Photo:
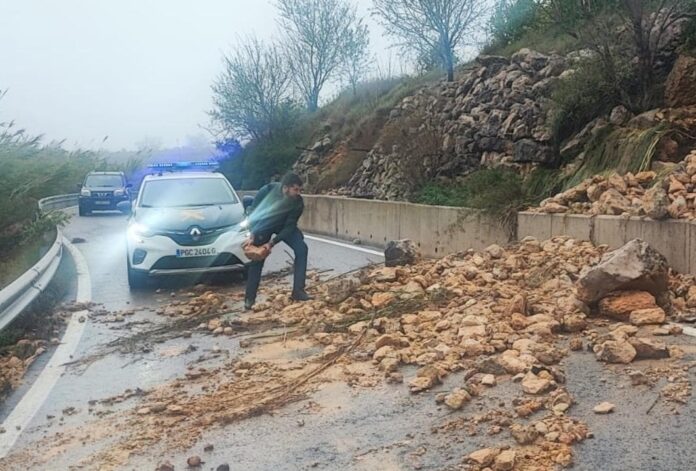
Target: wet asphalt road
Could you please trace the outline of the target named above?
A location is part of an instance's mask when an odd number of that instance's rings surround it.
[[[221,362],[238,349],[238,342],[195,334],[190,338],[178,338],[162,344],[150,345],[149,350],[133,355],[110,355],[76,369],[69,369],[60,379],[29,425],[24,429],[14,449],[33,443],[49,430],[53,432],[89,420],[86,409],[90,400],[98,400],[121,394],[128,388],[149,388],[184,375],[190,361],[223,346],[225,354],[210,362],[209,367]],[[130,291],[127,281],[125,235],[126,217],[118,213],[98,213],[88,217],[77,217],[76,209],[66,210],[73,216],[63,232],[68,240],[72,240],[85,258],[88,265],[92,288],[92,302],[111,312],[133,310],[137,313],[127,320],[146,323],[145,328],[163,321],[151,309],[172,301],[170,291],[187,292],[193,282],[181,278],[156,284],[146,290]],[[381,256],[308,239],[309,253],[309,270],[325,271],[328,277],[384,260]],[[100,351],[104,344],[120,337],[129,336],[138,331],[139,325],[125,330],[123,325],[88,321],[74,356],[75,361]],[[288,248],[280,243],[269,258],[264,268],[266,274],[287,268],[289,259]],[[228,280],[216,279],[211,287],[243,292],[244,284],[238,274],[231,274]],[[0,420],[4,420],[28,387],[23,387],[0,408]],[[67,456],[65,462],[56,463],[57,469],[65,469],[76,461]],[[73,406],[77,412],[67,416],[61,412]]]
[[[227,461],[234,469],[255,470],[279,469],[370,470],[458,469],[463,456],[479,448],[513,443],[507,434],[487,437],[484,426],[476,437],[468,437],[463,430],[448,436],[433,434],[431,429],[451,419],[480,413],[522,394],[510,381],[505,381],[459,413],[451,413],[436,404],[433,396],[463,383],[462,375],[451,375],[442,386],[420,395],[410,395],[404,385],[383,385],[369,389],[352,389],[340,383],[327,384],[310,399],[322,413],[308,413],[307,401],[293,404],[272,415],[254,417],[205,434],[193,449],[176,451],[154,448],[149,456],[134,456],[126,470],[151,470],[164,458],[180,464],[193,454],[203,455],[202,445],[214,442],[215,451],[204,455],[207,470]],[[577,401],[569,414],[588,423],[595,437],[575,447],[575,469],[591,471],[696,471],[696,407],[693,398],[675,414],[661,401],[647,414],[660,388],[632,387],[623,367],[610,367],[598,363],[590,352],[572,353],[563,363],[568,379],[566,386]],[[188,363],[222,343],[225,354],[206,363],[211,367],[240,352],[237,340],[195,335],[188,339],[180,338],[152,346],[152,350],[134,355],[109,355],[79,371],[68,371],[60,380],[15,447],[29,447],[43,436],[94,419],[86,412],[88,401],[116,395],[131,387],[149,388],[185,374]],[[70,238],[80,237],[86,241],[77,245],[88,261],[93,288],[93,300],[109,310],[135,309],[137,320],[162,321],[148,309],[170,301],[169,288],[157,293],[154,289],[131,293],[127,286],[125,266],[124,216],[105,215],[88,218],[74,218],[64,232]],[[310,240],[310,268],[343,272],[369,263],[381,261],[379,257]],[[109,340],[129,334],[111,324],[88,322],[75,358],[87,356]],[[52,469],[67,469],[95,450],[88,447],[55,457]],[[685,347],[687,361],[696,359],[696,342],[690,337],[667,338]],[[615,413],[605,416],[594,415],[592,408],[603,400],[617,404]],[[268,272],[285,267],[286,255],[277,250],[267,264]],[[76,412],[59,422],[63,409],[75,406]],[[243,290],[241,281],[231,281],[223,287]],[[415,374],[411,368],[403,369],[406,379]],[[637,361],[632,368],[647,366]],[[196,351],[184,353],[192,344]]]

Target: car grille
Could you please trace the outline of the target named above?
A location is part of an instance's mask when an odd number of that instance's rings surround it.
[[[203,268],[224,266],[231,265],[241,265],[242,263],[237,257],[230,253],[224,252],[214,256],[192,257],[186,257],[166,256],[159,259],[152,267],[152,269],[184,269]]]
[[[191,234],[191,229],[190,228],[185,231],[165,231],[160,233],[160,234],[168,237],[181,246],[199,246],[212,244],[217,240],[220,235],[230,230],[231,228],[227,227],[212,229],[205,229],[198,227],[200,234],[198,237],[194,238]]]
[[[102,191],[98,192],[92,192],[92,196],[94,197],[103,198],[109,198],[113,196],[113,192],[108,192],[110,191],[104,192],[105,191]]]

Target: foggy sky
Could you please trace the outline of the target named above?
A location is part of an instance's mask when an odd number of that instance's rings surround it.
[[[12,120],[32,134],[45,134],[45,141],[66,139],[66,147],[132,149],[145,141],[168,146],[183,145],[191,136],[207,135],[198,125],[209,123],[205,112],[211,108],[211,83],[221,70],[221,54],[230,49],[238,36],[253,34],[266,39],[276,32],[276,10],[270,0],[0,0],[0,89],[9,91],[0,102],[0,122]],[[396,62],[395,51],[388,50],[389,40],[382,37],[382,29],[370,18],[371,48],[383,65],[391,55]],[[361,14],[367,15],[371,0],[357,0]]]

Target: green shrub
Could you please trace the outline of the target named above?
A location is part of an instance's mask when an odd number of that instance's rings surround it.
[[[493,10],[488,26],[489,33],[494,47],[504,47],[520,39],[529,31],[534,28],[537,17],[538,7],[535,0],[498,0]]]
[[[559,81],[551,97],[553,103],[550,115],[550,126],[557,142],[561,142],[583,127],[596,117],[606,114],[614,107],[620,103],[620,97],[616,90],[615,84],[608,82],[603,72],[600,60],[588,59],[579,64],[571,76]]]

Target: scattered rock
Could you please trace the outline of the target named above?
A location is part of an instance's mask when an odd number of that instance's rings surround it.
[[[631,314],[636,311],[644,311],[648,310],[659,309],[653,295],[644,291],[618,291],[607,296],[600,300],[598,306],[600,315],[626,322],[629,321]]]
[[[614,411],[615,405],[609,402],[602,402],[593,408],[593,411],[597,414],[608,414]]]
[[[492,464],[499,452],[499,450],[491,448],[485,448],[474,452],[468,455],[469,460],[481,466],[488,466]]]
[[[403,239],[401,240],[394,240],[387,243],[384,254],[385,254],[385,266],[390,267],[406,265],[411,265],[419,261],[420,255],[416,246],[410,239]]]
[[[451,393],[446,395],[444,402],[450,409],[454,410],[458,410],[462,408],[464,404],[470,401],[471,397],[469,393],[465,389],[455,388]]]
[[[628,340],[636,352],[636,359],[655,359],[668,358],[670,355],[666,345],[662,342],[648,338],[634,337]]]
[[[627,364],[633,361],[636,357],[637,353],[635,348],[627,341],[607,341],[596,347],[595,351],[597,359],[609,363],[614,363]]]
[[[656,307],[658,308],[641,309],[631,312],[629,319],[633,325],[638,325],[661,324],[665,322],[666,314],[662,308]]]
[[[200,467],[202,463],[201,457],[197,456],[192,456],[187,459],[187,465],[190,467]]]

